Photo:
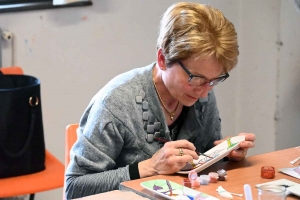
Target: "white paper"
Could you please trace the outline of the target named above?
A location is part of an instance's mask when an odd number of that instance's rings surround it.
[[[296,167],[288,168],[283,168],[277,169],[283,173],[287,174],[296,178],[300,179],[300,166]]]

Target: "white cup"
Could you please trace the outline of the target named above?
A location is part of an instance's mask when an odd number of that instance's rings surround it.
[[[284,186],[274,185],[263,185],[259,187],[258,188],[258,200],[286,200],[286,188]]]

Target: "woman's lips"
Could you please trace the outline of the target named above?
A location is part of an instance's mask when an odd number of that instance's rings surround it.
[[[192,97],[194,96],[187,95],[190,99],[195,100],[199,99],[194,97]]]

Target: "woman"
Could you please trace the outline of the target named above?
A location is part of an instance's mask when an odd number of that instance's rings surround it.
[[[199,158],[195,151],[204,152],[222,141],[220,119],[214,94],[213,87],[229,77],[228,73],[237,63],[238,50],[237,37],[234,27],[223,15],[220,11],[209,6],[193,3],[177,3],[168,8],[161,20],[160,33],[157,43],[157,61],[148,66],[131,70],[114,78],[95,95],[81,118],[78,133],[78,139],[71,151],[71,160],[66,173],[66,192],[67,198],[76,198],[117,189],[121,182],[159,174],[172,174],[183,168],[187,163]],[[239,149],[231,152],[228,158],[232,160],[241,160],[246,156],[248,148],[254,147],[255,134],[239,133],[246,135],[246,140],[241,143]],[[171,141],[164,143],[161,139]]]

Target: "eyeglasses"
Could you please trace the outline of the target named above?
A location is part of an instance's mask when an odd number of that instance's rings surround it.
[[[188,81],[191,86],[200,86],[206,84],[204,83],[208,83],[210,87],[211,86],[214,86],[222,82],[229,77],[229,74],[227,73],[216,78],[208,80],[203,76],[197,75],[193,75],[180,61],[178,62],[180,65],[189,76],[189,80]]]

